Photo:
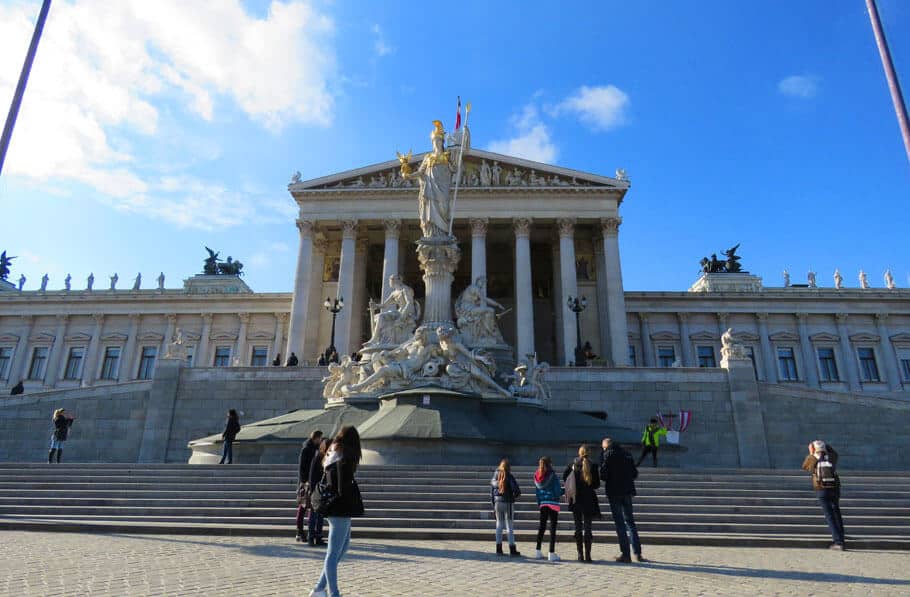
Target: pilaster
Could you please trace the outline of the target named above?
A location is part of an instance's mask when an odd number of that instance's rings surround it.
[[[517,361],[523,361],[526,356],[535,352],[534,341],[534,326],[532,282],[529,233],[532,223],[531,218],[522,217],[513,219],[513,229],[515,237],[515,281],[516,303],[516,339]]]
[[[638,313],[640,324],[640,333],[642,344],[642,361],[644,367],[654,367],[654,351],[651,338],[650,323],[650,313]]]
[[[611,346],[610,358],[614,367],[621,367],[628,366],[628,329],[624,297],[624,292],[618,242],[618,230],[622,220],[619,216],[601,219],[606,277],[608,306],[608,312]]]
[[[796,316],[805,373],[805,379],[808,385],[813,388],[820,387],[817,360],[813,346],[809,337],[807,321],[808,317],[807,313],[797,313]]]
[[[82,385],[86,387],[92,386],[97,375],[98,361],[101,337],[103,332],[104,314],[93,314],[92,318],[94,322],[94,326],[91,339],[88,347],[82,373]]]
[[[840,348],[847,382],[849,389],[853,392],[860,392],[862,388],[859,382],[859,375],[857,359],[850,342],[847,321],[848,315],[845,313],[838,313],[835,316],[840,343]]]
[[[572,298],[580,299],[578,295],[575,250],[574,244],[575,218],[559,218],[557,224],[559,239],[560,277],[562,299],[560,307],[562,314],[562,326],[561,333],[563,340],[562,365],[575,361],[575,349],[578,345],[578,341],[575,320],[575,313],[568,307],[568,301]]]
[[[299,247],[291,310],[286,353],[289,357],[291,352],[296,352],[299,358],[303,352],[308,320],[308,306],[314,273],[312,268],[313,254],[313,243],[315,231],[315,222],[308,220],[297,219],[296,223],[299,233]]]
[[[486,240],[488,225],[488,218],[470,218],[471,234],[471,279],[472,283],[481,277],[486,278],[487,273],[486,260]]]
[[[388,296],[390,291],[389,278],[399,273],[399,246],[401,227],[401,220],[397,219],[385,219],[383,223],[385,234],[384,254],[382,278],[382,293],[381,300],[385,300]]]
[[[879,313],[875,315],[877,331],[880,338],[880,346],[881,356],[890,390],[896,392],[902,391],[902,384],[899,371],[898,358],[893,345],[889,338],[890,334],[887,325],[887,319],[888,315],[885,313]]]

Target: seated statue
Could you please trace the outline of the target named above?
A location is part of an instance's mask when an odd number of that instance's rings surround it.
[[[485,278],[479,276],[474,284],[467,287],[461,294],[455,304],[455,312],[457,320],[457,325],[465,342],[469,345],[476,346],[485,346],[500,345],[505,343],[498,326],[496,307],[504,312],[504,306],[486,296],[485,287]]]
[[[529,398],[542,401],[550,398],[550,393],[549,388],[543,379],[543,375],[549,370],[549,363],[538,363],[536,355],[531,355],[529,363],[521,362],[515,368],[513,377],[514,381],[509,388],[513,395],[520,398]]]
[[[408,382],[418,375],[424,366],[433,356],[433,348],[431,344],[428,329],[422,326],[416,330],[412,339],[392,350],[379,352],[372,360],[373,373],[356,383],[341,387],[340,391],[346,395],[367,391],[376,386],[386,386],[396,382]]]
[[[491,390],[505,398],[512,398],[512,393],[498,384],[492,377],[495,370],[495,362],[488,354],[476,349],[470,350],[458,341],[455,329],[449,326],[440,326],[437,330],[441,354],[447,361],[445,372],[448,378],[448,384],[454,389],[463,389],[481,393],[485,390]]]
[[[413,290],[402,282],[400,276],[395,274],[389,277],[390,291],[388,297],[382,302],[377,304],[370,300],[369,306],[372,317],[373,326],[371,338],[367,342],[365,346],[398,345],[408,340],[417,324],[419,317],[419,305],[415,302]]]
[[[343,387],[352,383],[355,379],[357,375],[357,369],[356,364],[349,356],[345,355],[339,363],[331,362],[328,366],[329,375],[321,380],[324,384],[323,398],[338,398],[343,396],[342,389]]]

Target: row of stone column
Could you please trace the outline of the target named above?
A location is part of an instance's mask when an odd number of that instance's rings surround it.
[[[597,264],[602,346],[606,357],[616,366],[628,365],[626,317],[618,245],[618,228],[622,220],[617,217],[601,219],[602,238],[597,244]],[[312,336],[307,333],[311,328],[318,328],[320,298],[314,299],[321,289],[321,275],[324,264],[324,249],[317,249],[316,222],[309,220],[297,220],[300,240],[288,339],[287,353],[316,354],[315,331]],[[352,302],[337,315],[335,345],[340,355],[359,348],[351,343],[360,336],[359,317],[352,322],[351,313],[360,313],[364,311],[365,263],[353,264],[360,255],[365,260],[366,249],[356,250],[358,220],[341,220],[342,236],[337,294]],[[515,245],[516,356],[520,359],[535,352],[530,240],[533,219],[520,217],[512,220]],[[561,277],[558,321],[564,364],[574,360],[574,351],[577,341],[574,317],[567,304],[568,296],[577,296],[574,238],[575,220],[571,218],[558,219]],[[383,220],[385,235],[382,281],[382,299],[386,298],[389,291],[388,278],[400,271],[399,241],[402,223],[397,219]],[[470,222],[472,251],[471,280],[486,276],[486,237],[489,220],[485,218],[471,218]]]
[[[851,391],[861,391],[860,378],[857,361],[849,336],[847,325],[848,314],[838,313],[835,317],[839,339],[839,348],[842,356],[844,381]],[[886,379],[891,391],[901,391],[902,387],[898,365],[899,359],[892,343],[888,339],[889,334],[886,322],[887,314],[876,314],[875,319],[881,349],[880,353]],[[811,387],[820,388],[820,382],[817,365],[818,361],[814,346],[809,334],[807,322],[808,313],[796,313],[798,331],[805,381]],[[768,328],[768,313],[756,313],[756,319],[765,380],[774,383],[778,378],[778,360],[774,353]],[[689,338],[688,313],[677,313],[683,366],[694,368],[697,364]],[[654,367],[654,353],[650,327],[650,313],[638,313],[640,324],[643,363],[644,367]],[[728,313],[718,313],[718,336],[722,335],[727,328]]]

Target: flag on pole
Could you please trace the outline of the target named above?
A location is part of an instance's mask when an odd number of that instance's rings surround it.
[[[659,423],[661,427],[667,428],[667,425],[663,416],[660,411],[657,411],[657,418]]]
[[[460,96],[458,96],[457,102],[457,106],[455,124],[454,130],[456,131],[460,128],[461,124],[461,105]]]
[[[691,411],[687,410],[680,410],[679,413],[680,420],[679,425],[679,432],[685,432],[691,422]]]

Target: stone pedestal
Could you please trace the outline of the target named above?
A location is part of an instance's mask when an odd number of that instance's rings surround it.
[[[172,424],[181,370],[186,364],[185,354],[181,355],[178,351],[172,351],[166,356],[160,359],[156,366],[149,397],[139,454],[138,462],[165,462],[167,453],[168,441]]]
[[[454,325],[452,310],[451,289],[454,278],[453,274],[457,267],[460,260],[461,254],[455,238],[450,236],[441,238],[422,238],[417,243],[417,254],[420,266],[424,273],[423,278],[425,289],[425,298],[422,324],[434,329],[440,325]]]
[[[689,288],[689,292],[758,292],[762,290],[762,277],[752,275],[748,272],[738,272],[736,273],[703,273],[695,283]]]
[[[725,347],[720,366],[728,371],[733,418],[738,442],[739,465],[748,468],[771,468],[770,457],[767,443],[761,402],[752,362],[737,345],[731,351]]]
[[[231,275],[213,275],[199,274],[184,280],[184,288],[188,294],[252,294],[253,292],[249,287],[239,276]]]

